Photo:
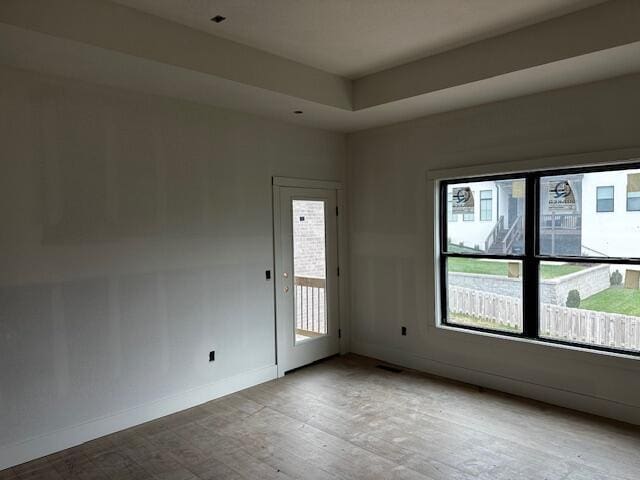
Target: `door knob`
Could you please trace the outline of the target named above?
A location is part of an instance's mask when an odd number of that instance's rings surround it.
[[[284,272],[283,275],[284,278],[288,278],[288,273],[286,272]]]

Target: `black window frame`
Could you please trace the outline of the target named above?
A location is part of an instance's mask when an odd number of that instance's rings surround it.
[[[480,207],[479,218],[480,221],[493,221],[493,190],[489,189],[490,190],[479,190],[479,203]],[[483,218],[483,202],[489,202],[488,218]],[[482,196],[483,192],[489,192],[490,196],[489,198],[483,199]]]
[[[596,213],[610,213],[615,211],[615,186],[611,185],[596,186]],[[599,191],[606,188],[610,188],[612,192],[611,198],[599,199]],[[601,200],[606,201],[611,201],[611,209],[601,209],[600,204]]]
[[[621,171],[639,169],[640,163],[613,163],[605,165],[540,170],[507,174],[497,174],[472,177],[455,177],[439,180],[439,203],[447,199],[447,189],[449,185],[476,182],[521,179],[525,181],[525,247],[522,254],[501,254],[448,252],[447,209],[439,207],[437,214],[439,233],[438,266],[440,310],[440,324],[455,329],[488,333],[494,336],[532,340],[543,343],[574,347],[587,351],[612,353],[635,357],[640,357],[640,352],[543,337],[538,334],[540,320],[539,309],[539,271],[541,262],[561,262],[595,264],[630,265],[634,266],[640,264],[640,257],[608,257],[552,255],[540,253],[540,181],[541,177],[591,173],[616,170]],[[447,258],[463,258],[509,260],[521,261],[522,268],[522,286],[523,332],[519,333],[449,322],[447,320],[448,311],[447,286]]]

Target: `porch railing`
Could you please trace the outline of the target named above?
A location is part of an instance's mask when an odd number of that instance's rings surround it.
[[[503,240],[504,247],[503,249],[503,253],[507,253],[511,251],[512,245],[521,237],[524,230],[524,217],[520,215],[516,219],[511,226],[507,232]]]
[[[548,231],[550,230],[554,231],[561,230],[579,230],[581,227],[581,214],[557,214],[553,213],[551,214],[543,214],[540,218],[540,229]]]
[[[485,252],[489,251],[489,250],[494,244],[497,241],[500,230],[501,232],[504,228],[504,216],[500,216],[498,220],[490,232],[485,241]]]
[[[294,281],[296,309],[296,333],[306,336],[315,336],[327,334],[326,308],[326,279],[309,277],[295,276]]]

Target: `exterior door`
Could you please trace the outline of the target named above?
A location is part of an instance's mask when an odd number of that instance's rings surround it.
[[[277,354],[278,372],[281,377],[286,372],[332,355],[339,353],[338,251],[337,210],[337,193],[336,189],[295,187],[274,185],[274,201],[276,318]]]

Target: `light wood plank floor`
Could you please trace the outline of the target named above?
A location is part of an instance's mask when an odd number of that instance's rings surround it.
[[[627,425],[408,371],[393,373],[375,367],[379,362],[358,356],[335,357],[273,381],[174,415],[169,416],[0,473],[0,479],[96,479],[151,479],[174,480],[251,479],[455,479],[638,480],[640,476],[640,429]]]

